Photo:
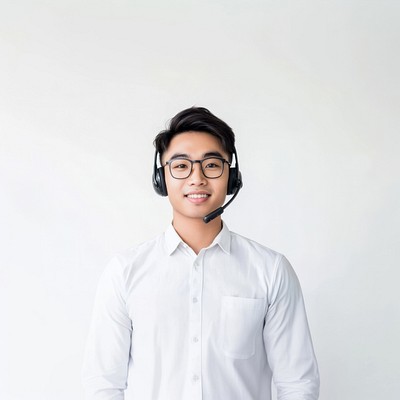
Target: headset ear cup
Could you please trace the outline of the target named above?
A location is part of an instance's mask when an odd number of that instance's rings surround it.
[[[243,185],[241,172],[235,167],[233,167],[229,169],[229,174],[227,191],[227,195],[231,195],[236,193],[236,191],[241,189]]]
[[[227,190],[227,195],[231,195],[235,193],[237,185],[237,171],[236,167],[233,167],[229,169],[229,174]]]
[[[240,171],[238,169],[237,174],[238,174],[237,177],[236,184],[239,191],[243,186],[242,175]]]
[[[168,195],[167,190],[165,179],[164,167],[160,167],[155,170],[155,172],[153,178],[153,186],[156,193],[162,196],[166,196]]]

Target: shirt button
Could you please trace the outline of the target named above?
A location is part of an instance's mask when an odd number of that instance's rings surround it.
[[[199,341],[198,337],[193,337],[193,342],[196,343]]]
[[[199,376],[197,375],[193,375],[193,381],[196,382],[199,380]]]
[[[193,303],[197,303],[198,301],[197,297],[194,297],[192,300]]]

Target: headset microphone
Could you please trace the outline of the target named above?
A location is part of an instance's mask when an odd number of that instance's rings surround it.
[[[242,186],[241,181],[240,180],[240,184],[237,188],[233,196],[226,204],[210,213],[206,215],[203,219],[204,223],[208,223],[223,213],[226,207],[228,207],[235,198],[239,192]]]

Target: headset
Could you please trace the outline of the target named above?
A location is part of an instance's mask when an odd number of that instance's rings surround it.
[[[229,175],[227,189],[227,195],[234,195],[224,206],[220,207],[204,217],[203,219],[206,224],[223,213],[225,208],[232,202],[239,192],[243,185],[242,176],[239,167],[237,152],[235,146],[233,149],[233,153],[235,160],[235,166],[229,168]],[[159,153],[156,148],[154,159],[154,163],[152,181],[153,187],[156,193],[162,196],[167,196],[168,194],[165,177],[165,173],[164,166],[158,167],[157,164],[157,160],[159,156]]]

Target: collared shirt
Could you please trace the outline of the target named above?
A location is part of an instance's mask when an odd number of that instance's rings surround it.
[[[96,296],[92,322],[88,338],[83,369],[83,382],[87,400],[271,400],[271,378],[277,387],[278,400],[317,400],[319,390],[319,375],[308,326],[301,290],[297,277],[287,259],[279,253],[230,231],[224,223],[221,231],[210,246],[201,250],[198,255],[184,243],[171,225],[164,234],[113,258],[101,277]]]

